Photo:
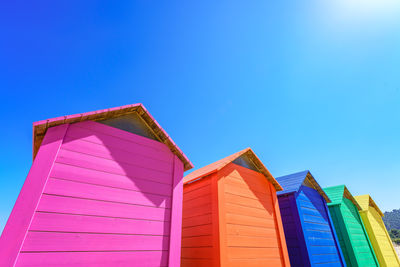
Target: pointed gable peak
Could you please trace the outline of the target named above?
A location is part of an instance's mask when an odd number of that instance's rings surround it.
[[[323,196],[327,203],[331,202],[330,198],[327,195],[315,179],[309,170],[304,170],[306,171],[303,171],[287,175],[276,178],[279,184],[283,187],[283,191],[278,192],[278,196],[279,195],[294,193],[300,190],[300,188],[302,185],[310,187],[314,189],[319,192],[320,195]]]
[[[48,128],[62,124],[75,123],[89,120],[105,124],[115,128],[127,131],[153,139],[165,144],[183,163],[185,171],[193,168],[193,165],[183,152],[179,148],[143,105],[139,103],[101,110],[59,117],[40,121],[33,123],[33,158],[35,158],[46,132]]]
[[[213,163],[196,170],[184,177],[184,185],[201,179],[202,178],[222,169],[230,163],[232,163],[243,166],[261,173],[271,182],[277,191],[283,190],[282,188],[261,161],[254,153],[251,148],[246,148],[227,157],[217,161]]]
[[[380,209],[370,195],[366,194],[364,195],[356,196],[354,197],[357,202],[360,206],[362,211],[367,211],[369,207],[371,207],[375,209],[379,214],[382,218],[384,216],[383,212]]]
[[[356,206],[358,210],[362,210],[360,206],[345,185],[341,185],[337,186],[327,187],[323,189],[332,201],[332,205],[340,204],[342,203],[344,198],[348,199]]]

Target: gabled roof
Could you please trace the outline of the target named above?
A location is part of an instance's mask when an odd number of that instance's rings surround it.
[[[231,163],[237,159],[242,156],[246,156],[254,165],[260,173],[262,173],[267,179],[267,180],[271,182],[277,191],[283,190],[280,185],[270,173],[261,161],[249,147],[245,149],[240,151],[234,154],[213,163],[194,171],[186,176],[184,178],[184,184],[190,183],[201,179],[202,178],[220,170],[230,163]]]
[[[294,173],[289,175],[283,176],[276,178],[276,179],[280,185],[284,188],[284,190],[277,193],[279,195],[294,193],[300,190],[300,187],[307,181],[309,185],[310,183],[314,189],[319,192],[320,195],[323,196],[327,203],[330,203],[331,201],[324,191],[312,175],[309,170],[305,170],[305,171]]]
[[[360,206],[363,212],[364,211],[368,211],[369,206],[370,206],[376,210],[382,218],[384,216],[383,212],[382,212],[371,197],[371,196],[367,194],[365,195],[356,196],[354,197]]]
[[[350,192],[345,185],[341,185],[337,186],[329,187],[323,188],[323,189],[331,200],[332,202],[328,204],[333,205],[337,205],[342,203],[343,202],[343,198],[347,198],[348,199],[356,206],[358,210],[362,210],[360,206]]]
[[[88,120],[97,121],[114,118],[124,115],[135,113],[138,115],[143,122],[150,130],[153,133],[157,140],[163,143],[183,162],[185,171],[194,167],[191,162],[173,141],[142,104],[132,104],[113,108],[77,114],[64,116],[40,121],[33,123],[33,157],[34,159],[41,144],[45,134],[48,128],[59,125],[69,123],[74,123]]]

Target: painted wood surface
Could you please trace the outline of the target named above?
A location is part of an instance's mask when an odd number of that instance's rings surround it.
[[[286,243],[282,244],[282,237],[284,243],[284,238],[279,209],[279,205],[275,206],[276,201],[276,192],[264,176],[260,173],[232,163],[230,163],[218,173],[219,179],[223,181],[224,191],[222,196],[218,196],[224,200],[222,209],[225,222],[221,227],[225,227],[225,234],[221,234],[221,239],[225,239],[226,253],[225,257],[221,256],[221,266],[258,266],[262,265],[271,266],[289,266],[287,255]],[[249,205],[242,199],[248,199],[257,205]],[[245,228],[249,231],[259,231],[258,235],[250,232],[245,232]],[[278,207],[279,216],[277,213],[276,207]],[[234,231],[240,229],[243,231]]]
[[[278,197],[279,201],[279,205],[281,213],[284,230],[290,262],[291,266],[295,267],[306,266],[310,266],[310,261],[308,256],[308,252],[305,243],[303,231],[301,227],[300,221],[299,212],[297,208],[296,200],[294,194],[287,194],[289,195],[280,196]]]
[[[360,212],[361,217],[367,231],[370,240],[373,247],[378,260],[380,266],[385,267],[391,267],[400,266],[400,262],[398,258],[397,254],[394,248],[390,237],[387,231],[381,216],[376,207],[370,205],[370,195],[364,195],[362,196],[356,196],[355,198],[362,208]]]
[[[33,216],[20,250],[15,266],[92,266],[131,266],[140,261],[140,266],[179,266],[180,261],[182,184],[183,164],[164,144],[156,141],[95,122],[87,121],[70,125],[64,136],[59,139],[63,142],[59,147],[57,157],[53,153],[51,157],[42,153],[40,148],[35,161],[44,161],[51,166],[42,178],[46,181],[33,190],[38,194],[36,204],[31,212]],[[11,263],[1,266],[13,266]],[[31,172],[36,168],[34,163]]]
[[[182,257],[182,266],[290,266],[283,231],[278,203],[274,186],[267,180],[263,174],[233,163],[225,164],[223,168],[199,180],[191,180],[184,185]]]
[[[181,258],[181,249],[182,227],[182,212],[183,190],[183,164],[175,154],[174,157],[174,162],[172,192],[171,194],[173,199],[171,208],[173,212],[171,215],[170,233],[169,250],[169,258],[168,267],[179,267]]]
[[[291,266],[296,266],[300,267],[305,266],[346,266],[334,228],[326,203],[331,201],[310,172],[307,170],[276,178],[284,190],[277,193],[282,216],[282,222],[284,227]]]
[[[329,197],[334,200],[333,202],[328,204],[329,210],[332,217],[342,250],[345,259],[348,266],[379,266],[378,262],[362,221],[357,208],[352,201],[344,196],[344,186],[339,186],[325,189]]]
[[[52,168],[54,160],[57,156],[59,150],[68,127],[68,125],[62,125],[49,129],[44,139],[27,177],[9,218],[0,238],[0,267],[9,267],[14,266],[27,233],[30,224],[35,213],[36,208],[42,193],[43,188],[46,183]]]
[[[326,207],[325,201],[321,195],[314,189],[305,186],[301,186],[298,192],[289,194],[282,195],[278,197],[282,215],[282,220],[284,228],[291,265],[292,266],[315,266],[319,265],[330,266],[345,266],[344,260],[341,252],[339,243]]]
[[[212,202],[213,198],[212,187],[212,178],[211,176],[195,183],[184,185],[183,202],[182,246],[181,265],[182,267],[189,266],[219,266],[218,259],[214,257],[213,251],[214,249],[214,239],[216,238],[213,234],[213,215]]]
[[[325,266],[346,266],[341,252],[340,245],[335,232],[334,227],[328,213],[325,201],[321,195],[314,189],[306,186],[302,186],[296,196],[296,202],[300,217],[300,221],[304,236],[306,247],[307,245],[308,256],[310,260],[310,266],[324,265]]]

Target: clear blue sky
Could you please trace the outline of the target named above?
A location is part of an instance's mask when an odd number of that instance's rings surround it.
[[[370,193],[385,212],[400,206],[400,2],[395,0],[211,1],[201,1],[24,1],[4,1],[0,9],[0,81],[1,95],[0,120],[2,125],[0,135],[0,230],[4,225],[31,166],[32,122],[53,117],[140,102],[144,104],[198,168],[246,147],[251,146],[275,177],[309,168],[323,187],[345,183],[354,195]]]

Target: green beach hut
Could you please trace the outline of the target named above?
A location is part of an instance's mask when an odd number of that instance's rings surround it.
[[[331,200],[331,203],[327,203],[339,241],[346,263],[349,266],[355,267],[374,266],[379,266],[378,262],[364,225],[359,214],[360,207],[345,185],[339,185],[341,186],[328,187],[323,189]]]

